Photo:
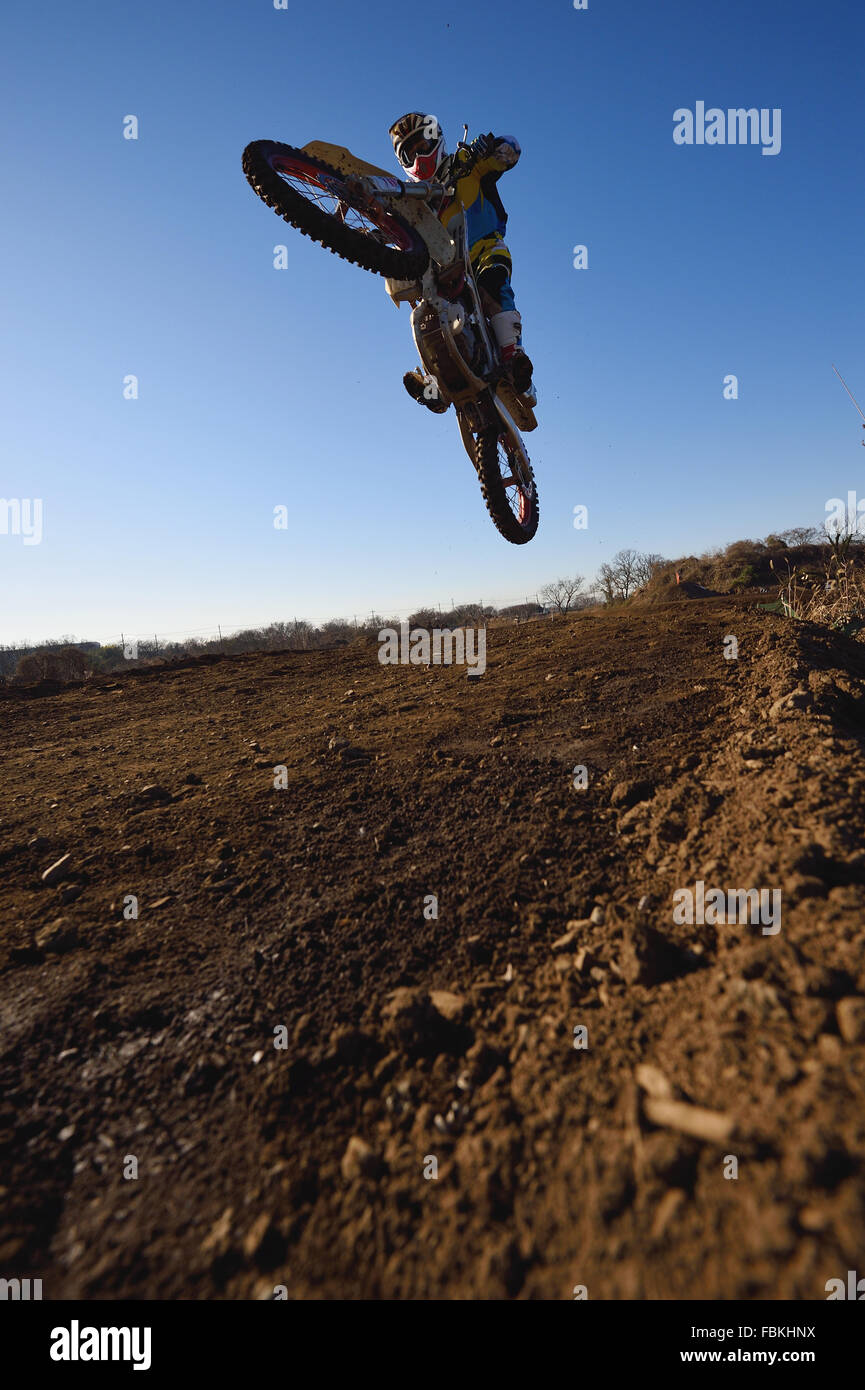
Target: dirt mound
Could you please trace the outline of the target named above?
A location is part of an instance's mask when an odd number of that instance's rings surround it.
[[[660,566],[654,573],[642,592],[648,599],[665,601],[684,596],[731,595],[748,591],[777,593],[794,571],[801,575],[825,578],[833,552],[831,544],[824,542],[789,544],[777,537],[771,536],[765,540],[740,540],[699,557],[687,556]],[[849,551],[850,568],[861,574],[865,563],[865,549],[857,543]],[[693,592],[686,595],[674,592],[692,586]]]
[[[684,580],[680,580],[676,587],[676,591],[684,597],[691,598],[697,598],[720,597],[721,595],[716,591],[694,581]]]
[[[700,599],[726,597],[716,590],[710,589],[695,581],[680,579],[678,583],[646,586],[635,593],[629,601],[633,604],[642,604],[657,605],[691,599]]]
[[[374,648],[240,657],[119,679],[4,705],[0,1038],[3,1274],[42,1277],[46,1297],[268,1297],[282,1284],[292,1297],[570,1298],[579,1284],[594,1298],[825,1298],[824,1282],[857,1267],[865,1241],[865,894],[862,648],[721,599],[490,629],[484,676],[449,667],[380,666]],[[756,893],[761,915],[724,924],[711,893]]]

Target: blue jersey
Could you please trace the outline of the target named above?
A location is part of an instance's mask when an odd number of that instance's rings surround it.
[[[477,161],[464,177],[459,174],[460,165],[470,159],[469,151],[459,150],[454,157],[450,178],[455,180],[456,197],[443,211],[441,219],[445,227],[457,212],[460,205],[465,209],[467,241],[470,249],[482,240],[504,238],[507,222],[507,215],[496,186],[502,173],[514,167],[520,156],[520,146],[514,137],[497,137],[490,153]]]

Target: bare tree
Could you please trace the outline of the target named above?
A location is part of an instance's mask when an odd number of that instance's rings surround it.
[[[656,553],[641,553],[637,552],[634,564],[634,576],[637,588],[647,585],[655,574],[669,563],[664,557]]]
[[[858,547],[861,543],[862,539],[858,529],[858,517],[848,511],[844,520],[826,521],[826,534],[834,559],[839,563],[846,559],[851,547]]]
[[[17,664],[16,675],[22,680],[30,682],[46,679],[59,681],[83,679],[86,674],[90,663],[86,654],[77,647],[70,644],[61,647],[56,643],[47,643],[41,648],[22,656]]]
[[[612,565],[605,563],[600,566],[594,588],[596,592],[608,606],[613,604],[617,598],[616,577]]]
[[[69,645],[61,649],[56,658],[61,678],[68,680],[83,679],[88,669],[88,660],[86,654],[76,646]]]
[[[361,626],[360,630],[377,635],[383,628],[391,627],[398,630],[399,622],[397,619],[389,620],[379,614],[371,613]]]
[[[816,526],[793,527],[776,534],[777,538],[782,541],[789,547],[795,547],[817,543],[823,540],[824,533]]]
[[[611,563],[604,563],[599,569],[596,587],[607,605],[626,600],[635,589],[639,587],[636,575],[638,556],[634,550],[622,550],[615,555]]]
[[[563,613],[575,606],[583,588],[584,578],[578,574],[570,578],[561,578],[544,586],[539,592],[539,598],[546,608],[554,608],[558,613]]]
[[[639,585],[637,574],[639,562],[638,552],[630,549],[626,549],[617,553],[613,560],[613,564],[617,577],[619,592],[622,599],[627,600]]]
[[[429,608],[417,610],[409,616],[408,621],[410,629],[417,629],[431,630],[437,626],[439,619],[439,615],[437,610]]]
[[[291,639],[291,627],[286,621],[274,621],[262,630],[262,638],[264,643],[269,649],[282,650],[288,647]]]
[[[43,663],[34,652],[20,657],[18,661],[15,674],[21,681],[29,683],[39,681],[43,675]]]
[[[608,605],[626,600],[668,562],[662,556],[651,553],[640,553],[628,548],[617,553],[610,563],[601,564],[595,586],[596,590]]]
[[[537,616],[541,609],[540,603],[527,602],[520,604],[510,605],[499,609],[498,617],[511,619],[518,623]]]
[[[295,618],[291,624],[290,637],[290,645],[292,649],[308,650],[311,646],[314,630],[311,624],[306,620]]]
[[[306,646],[319,645],[312,640],[317,637],[322,644],[328,646],[342,646],[347,645],[354,640],[357,634],[353,622],[343,619],[332,619],[322,625],[318,632],[311,631]],[[301,646],[306,639],[301,637]]]

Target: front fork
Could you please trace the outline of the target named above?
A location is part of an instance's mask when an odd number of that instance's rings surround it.
[[[524,487],[531,487],[530,464],[521,435],[512,417],[498,396],[490,390],[484,402],[479,401],[469,408],[457,408],[457,416],[460,432],[465,449],[471,459],[475,459],[475,436],[486,430],[496,428],[500,436],[506,436],[509,442],[508,459],[512,472],[512,480]]]
[[[424,298],[411,313],[412,330],[419,357],[427,376],[437,382],[440,400],[455,407],[461,436],[467,453],[474,463],[476,435],[493,428],[510,438],[509,458],[516,480],[525,485],[529,484],[528,459],[517,425],[495,390],[472,370],[457,346],[451,317],[466,310],[463,306]],[[489,341],[485,338],[488,356],[490,351]]]

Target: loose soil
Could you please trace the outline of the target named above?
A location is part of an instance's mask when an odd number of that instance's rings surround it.
[[[269,1298],[283,1285],[291,1298],[570,1299],[579,1285],[594,1299],[825,1299],[825,1281],[865,1267],[865,855],[863,851],[865,647],[723,597],[488,628],[486,674],[472,679],[459,667],[380,666],[373,641],[336,650],[202,659],[63,687],[8,688],[0,697],[4,776],[0,798],[0,1276],[42,1277],[44,1298]],[[781,925],[676,922],[674,893],[708,888],[781,890]],[[41,875],[67,854],[52,883]]]

